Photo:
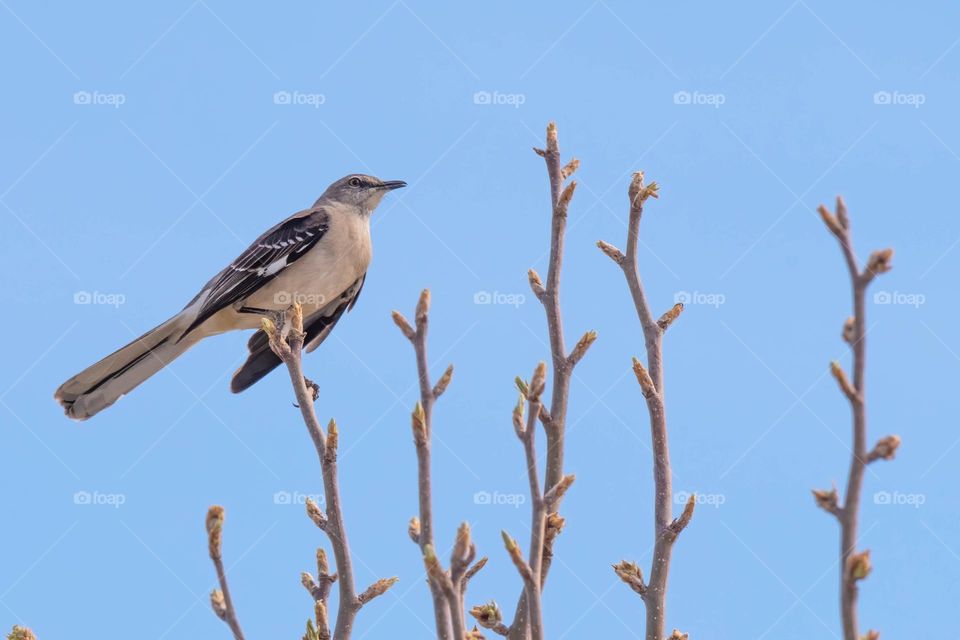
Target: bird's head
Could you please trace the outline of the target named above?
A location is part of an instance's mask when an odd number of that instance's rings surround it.
[[[318,204],[323,201],[334,202],[355,207],[364,215],[368,215],[373,211],[387,192],[399,188],[406,187],[406,182],[397,180],[393,181],[384,181],[373,176],[358,174],[352,174],[342,178],[331,184],[320,198]]]

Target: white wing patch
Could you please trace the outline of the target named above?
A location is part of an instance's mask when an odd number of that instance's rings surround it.
[[[257,276],[271,276],[277,273],[286,267],[288,262],[288,255],[284,255],[265,267],[261,267],[257,272]]]

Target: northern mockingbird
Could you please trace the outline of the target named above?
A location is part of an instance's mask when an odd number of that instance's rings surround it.
[[[404,181],[384,181],[371,176],[354,174],[333,182],[311,207],[294,214],[259,237],[240,256],[207,283],[182,311],[142,336],[66,381],[54,394],[68,417],[82,421],[105,409],[204,338],[228,331],[261,328],[261,318],[281,312],[295,302],[302,303],[308,353],[322,343],[344,312],[352,308],[360,292],[372,254],[369,220],[372,212],[388,191],[406,186]],[[231,379],[231,392],[244,391],[280,364],[261,329],[248,341],[249,357]]]

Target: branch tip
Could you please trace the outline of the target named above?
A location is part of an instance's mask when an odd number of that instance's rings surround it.
[[[841,237],[845,234],[846,230],[841,225],[837,218],[832,214],[829,211],[823,204],[818,206],[817,210],[828,229],[836,236]]]
[[[644,582],[642,569],[635,563],[624,560],[611,566],[618,577],[635,592],[642,596],[646,594],[647,588]]]
[[[424,444],[427,440],[427,432],[425,412],[423,406],[418,400],[411,415],[412,429],[416,444]]]
[[[391,312],[392,319],[404,335],[406,337],[412,341],[415,337],[416,333],[407,320],[399,311],[395,310]]]
[[[831,514],[839,515],[840,511],[839,502],[839,494],[835,486],[828,490],[811,490],[817,506]]]
[[[577,182],[574,180],[569,183],[563,190],[560,195],[557,205],[557,210],[560,215],[565,215],[571,200],[577,187]]]
[[[869,575],[872,570],[872,565],[870,559],[870,550],[865,550],[858,553],[854,553],[849,556],[847,564],[847,569],[851,578],[855,581],[863,580]]]
[[[539,275],[534,268],[528,269],[528,280],[532,291],[537,298],[542,301],[546,292],[546,290]]]
[[[676,303],[657,320],[657,325],[660,327],[661,331],[666,331],[669,327],[680,315],[684,309],[683,303]]]
[[[427,321],[431,299],[431,294],[429,289],[424,289],[421,293],[416,307],[415,316],[415,320],[418,332],[422,327]]]
[[[545,388],[546,378],[546,362],[540,361],[534,371],[529,386],[529,390],[527,395],[527,399],[532,402],[538,402]]]
[[[850,382],[845,372],[838,361],[833,361],[830,366],[832,375],[836,380],[841,390],[848,399],[852,402],[858,402],[859,398],[859,395],[856,390]]]
[[[399,581],[399,577],[392,577],[390,578],[383,578],[378,580],[372,584],[357,597],[362,606],[363,605],[377,597],[382,595],[387,591],[395,584]]]
[[[434,387],[432,391],[434,398],[438,398],[445,392],[451,381],[454,370],[454,365],[450,363]]]
[[[571,367],[575,366],[584,356],[597,338],[597,332],[592,330],[584,333],[584,334],[577,343],[568,358],[568,362]]]
[[[498,605],[495,601],[492,600],[485,604],[473,606],[469,611],[469,614],[474,617],[479,625],[486,629],[495,630],[502,626],[502,615]]]
[[[848,344],[853,344],[856,340],[856,325],[855,318],[849,317],[845,320],[842,332],[842,339]]]
[[[325,531],[328,524],[327,518],[320,508],[311,498],[307,498],[305,503],[307,515],[314,523],[318,528]]]
[[[873,448],[869,453],[867,459],[868,463],[877,460],[890,460],[894,459],[896,453],[901,443],[900,437],[896,435],[888,435],[877,441]]]
[[[691,493],[688,498],[683,510],[680,516],[672,521],[668,527],[669,531],[675,536],[679,535],[687,526],[691,520],[693,515],[696,503],[696,494]]]
[[[868,260],[866,268],[866,275],[871,278],[876,275],[886,273],[892,269],[892,257],[894,252],[892,247],[872,252]]]
[[[216,560],[221,559],[222,547],[222,529],[225,517],[225,511],[223,507],[219,505],[213,505],[208,510],[205,524],[208,535],[208,545],[210,558]]]
[[[560,481],[548,490],[544,495],[544,502],[548,509],[552,509],[562,498],[575,480],[575,474],[567,474],[562,477]]]
[[[420,544],[421,524],[418,517],[415,516],[410,519],[408,526],[408,535],[413,542],[418,545]]]
[[[643,364],[634,356],[632,360],[634,372],[643,394],[647,398],[651,398],[657,395],[656,389],[652,379]]]
[[[512,412],[512,420],[516,435],[522,439],[525,432],[524,418],[525,400],[522,392],[519,396],[518,401]]]

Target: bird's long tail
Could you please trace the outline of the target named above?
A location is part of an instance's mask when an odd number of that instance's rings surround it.
[[[190,319],[179,314],[66,381],[57,390],[54,397],[60,403],[68,417],[78,420],[85,420],[108,407],[182,354],[200,339],[196,331],[180,338]]]

